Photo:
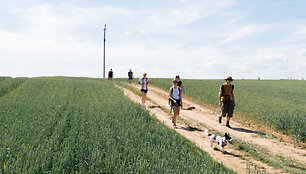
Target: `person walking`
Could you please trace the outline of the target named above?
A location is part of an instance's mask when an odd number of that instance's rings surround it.
[[[173,127],[176,128],[177,128],[176,121],[177,116],[179,116],[180,111],[180,107],[182,107],[182,105],[181,90],[179,86],[178,88],[178,81],[174,79],[173,82],[172,80],[173,85],[169,90],[169,97],[171,105],[171,109],[172,108],[174,112],[172,118]]]
[[[111,68],[110,71],[108,73],[108,79],[111,83],[112,82],[113,74],[113,72]]]
[[[178,87],[182,88],[181,89],[181,92],[182,90],[185,94],[184,86],[183,88],[182,81],[181,82],[180,78],[178,74],[175,78],[176,81],[177,79],[178,83]]]
[[[231,84],[231,83],[234,79],[233,80],[231,76],[229,76],[225,79],[226,83],[222,84],[220,88],[219,95],[219,106],[221,106],[222,113],[221,114],[219,117],[219,122],[221,125],[222,121],[221,122],[223,116],[224,118],[227,114],[227,120],[226,125],[228,128],[232,128],[231,127],[229,123],[230,119],[232,118],[235,105],[235,101],[234,94],[233,89],[234,91],[234,85]]]
[[[147,78],[147,73],[143,73],[143,77],[139,79],[137,83],[141,85],[140,92],[141,90],[142,98],[142,106],[145,106],[147,91],[148,93],[148,85],[150,84],[150,80],[151,79]]]
[[[133,78],[134,78],[132,70],[130,69],[128,73],[129,84],[132,84],[133,82]]]

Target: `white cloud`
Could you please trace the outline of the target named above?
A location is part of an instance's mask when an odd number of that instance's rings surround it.
[[[247,21],[245,24],[242,19],[247,20],[248,13],[230,9],[236,2],[227,0],[217,1],[210,0],[204,1],[192,1],[180,0],[181,3],[172,5],[158,9],[148,7],[136,8],[129,6],[102,5],[88,6],[77,5],[71,2],[47,3],[40,3],[20,8],[17,4],[11,7],[12,13],[24,20],[25,24],[23,30],[18,32],[0,27],[0,75],[20,76],[60,75],[102,77],[102,51],[101,38],[103,26],[106,22],[109,28],[107,32],[106,69],[113,68],[115,73],[115,77],[126,77],[127,70],[132,68],[136,76],[140,76],[144,72],[148,72],[149,77],[172,77],[179,74],[184,78],[223,78],[230,74],[236,77],[255,78],[259,76],[265,78],[284,78],[290,76],[300,78],[306,76],[306,61],[305,41],[306,32],[304,24],[296,25],[293,21],[290,25],[280,24],[269,24],[262,22]],[[262,45],[251,45],[252,43],[241,42],[267,32],[286,26],[291,33],[286,38],[281,35],[277,43],[269,42]],[[195,25],[201,25],[199,21],[208,22],[204,19],[209,19],[217,23],[210,29],[200,31],[188,26]],[[215,21],[223,16],[229,19],[226,23]],[[295,44],[289,42],[300,42]]]
[[[251,25],[239,26],[238,26],[233,29],[232,29],[225,33],[227,35],[225,39],[220,42],[219,45],[227,44],[241,39],[245,39],[249,37],[253,36],[256,34],[263,32],[265,32],[271,29],[272,27],[268,25],[258,24],[249,24]]]

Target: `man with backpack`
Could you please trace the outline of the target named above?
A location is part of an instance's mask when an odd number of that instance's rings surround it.
[[[141,90],[142,98],[142,106],[145,106],[147,91],[148,93],[148,86],[150,83],[150,79],[149,79],[145,76],[148,74],[144,73],[143,76],[143,78],[140,78],[137,83],[141,85],[140,92]]]
[[[222,117],[225,117],[227,114],[227,120],[226,125],[228,128],[232,128],[231,127],[229,124],[230,119],[232,118],[235,105],[234,94],[233,89],[234,91],[234,85],[230,84],[233,80],[231,76],[229,76],[225,79],[226,83],[222,84],[220,88],[219,95],[219,106],[221,106],[222,113],[221,114],[219,117],[219,123],[221,124]]]
[[[113,74],[113,72],[111,68],[110,71],[108,73],[108,79],[111,83],[112,82]]]
[[[133,73],[131,70],[131,68],[128,73],[129,84],[132,84],[133,80],[133,76],[134,78]]]

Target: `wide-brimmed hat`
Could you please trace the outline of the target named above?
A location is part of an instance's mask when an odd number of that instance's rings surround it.
[[[229,76],[225,79],[223,80],[228,80],[233,81],[235,80],[231,78],[233,77]]]

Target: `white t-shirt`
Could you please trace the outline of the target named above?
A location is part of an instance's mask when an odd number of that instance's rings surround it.
[[[180,99],[179,92],[179,87],[175,88],[173,88],[172,97],[173,98],[177,100]]]
[[[148,78],[140,78],[139,81],[140,81],[141,89],[146,90],[147,90],[148,80]]]

